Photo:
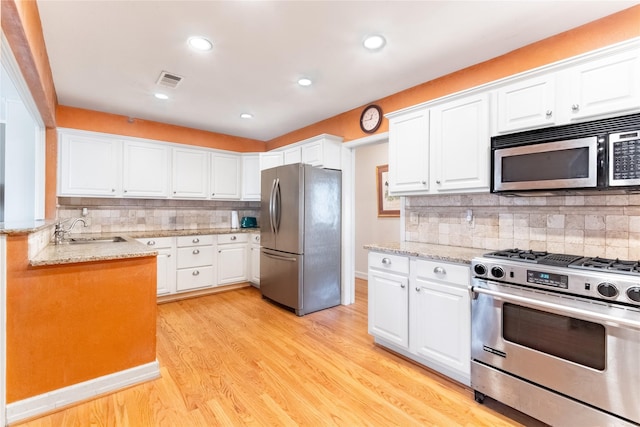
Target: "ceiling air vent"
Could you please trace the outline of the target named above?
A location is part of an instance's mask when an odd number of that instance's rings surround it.
[[[177,75],[169,72],[163,71],[160,75],[156,83],[161,86],[171,88],[176,88],[180,84],[183,79],[183,77]]]

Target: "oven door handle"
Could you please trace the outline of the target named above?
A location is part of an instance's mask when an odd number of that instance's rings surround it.
[[[472,286],[470,290],[474,298],[476,294],[483,294],[507,301],[524,303],[530,306],[545,309],[550,309],[563,314],[573,314],[578,315],[585,319],[610,324],[614,326],[623,326],[634,329],[640,330],[640,322],[630,320],[599,313],[595,313],[584,309],[569,307],[558,304],[537,300],[525,297],[507,294],[476,286]]]

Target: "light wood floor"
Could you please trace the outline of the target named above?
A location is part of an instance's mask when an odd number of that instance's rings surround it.
[[[19,425],[31,427],[70,426],[370,426],[510,426],[529,425],[528,421],[516,422],[488,406],[475,403],[471,390],[398,357],[376,345],[367,333],[366,282],[358,280],[357,285],[356,304],[329,309],[299,317],[261,299],[259,290],[249,288],[159,305],[158,326],[158,358],[161,368],[162,378],[93,400]]]

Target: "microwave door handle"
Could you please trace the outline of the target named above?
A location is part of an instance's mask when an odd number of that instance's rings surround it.
[[[577,315],[587,320],[598,322],[602,322],[616,326],[623,326],[634,329],[640,330],[640,322],[630,320],[599,313],[595,313],[590,311],[548,302],[542,301],[520,296],[507,294],[476,286],[472,286],[471,289],[472,294],[482,294],[490,296],[509,302],[516,302],[525,304],[535,308],[546,309],[550,309],[563,314],[572,314]]]

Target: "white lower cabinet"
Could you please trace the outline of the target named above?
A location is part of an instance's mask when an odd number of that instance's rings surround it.
[[[217,266],[218,270],[217,279],[217,285],[223,285],[247,281],[247,273],[248,251],[247,245],[248,239],[248,234],[241,233],[231,234],[222,234],[217,236]]]
[[[176,292],[176,246],[174,237],[160,237],[158,238],[136,239],[140,242],[158,251],[157,260],[157,295],[159,296],[174,293]]]
[[[249,281],[255,286],[259,287],[260,281],[260,234],[256,233],[250,235],[249,249],[250,253],[248,262],[250,263],[248,268],[249,274]]]
[[[470,385],[470,303],[468,287],[470,278],[470,270],[466,265],[427,260],[370,251],[368,278],[368,327],[376,342],[466,385]]]
[[[410,279],[411,287],[409,301],[409,340],[411,352],[432,362],[433,368],[463,383],[468,383],[470,375],[470,299],[468,287],[470,278],[470,270],[467,266],[416,259],[410,261]]]
[[[211,287],[216,285],[215,258],[215,247],[216,245],[215,236],[211,235],[196,235],[192,236],[181,236],[177,238],[177,258],[176,291],[188,291],[202,288]]]

